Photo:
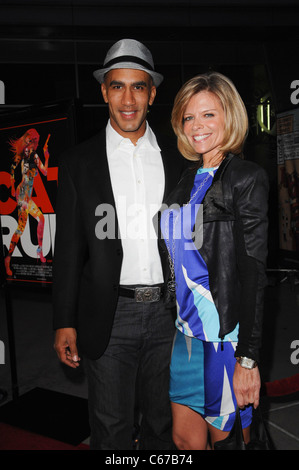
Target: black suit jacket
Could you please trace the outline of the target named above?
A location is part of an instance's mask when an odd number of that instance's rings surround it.
[[[110,337],[118,296],[118,291],[123,254],[121,241],[118,236],[117,217],[106,152],[106,134],[104,129],[100,134],[77,146],[64,156],[59,166],[59,179],[57,200],[55,250],[53,270],[53,290],[54,328],[75,327],[78,334],[78,345],[82,352],[92,359],[100,357],[106,348]],[[186,164],[177,150],[175,142],[156,136],[161,150],[165,173],[165,198],[175,186]],[[95,232],[99,218],[96,214],[96,208],[102,204],[115,211],[115,226],[114,237],[109,232],[109,238],[99,239]]]

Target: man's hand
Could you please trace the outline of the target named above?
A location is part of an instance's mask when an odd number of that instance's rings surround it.
[[[245,406],[249,404],[253,404],[254,408],[257,408],[259,401],[261,383],[259,370],[258,367],[249,370],[243,367],[237,362],[236,362],[234,374],[233,379],[233,385],[234,391],[239,408],[243,408]]]
[[[61,362],[73,368],[77,368],[80,364],[79,363],[80,359],[78,355],[78,352],[76,344],[77,334],[75,328],[62,328],[56,330],[54,347]]]

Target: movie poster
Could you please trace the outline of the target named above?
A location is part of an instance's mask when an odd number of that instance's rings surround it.
[[[277,118],[277,123],[278,179],[279,201],[279,218],[280,240],[280,249],[290,251],[299,252],[299,108],[288,112],[280,113]]]
[[[57,116],[44,116],[40,119],[26,119],[26,123],[19,122],[5,126],[2,121],[0,128],[0,208],[5,271],[7,282],[31,282],[45,284],[52,284],[52,267],[56,226],[55,206],[57,190],[59,157],[66,148],[74,144],[74,118],[73,113],[63,113]]]

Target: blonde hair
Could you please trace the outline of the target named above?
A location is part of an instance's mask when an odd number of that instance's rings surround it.
[[[183,124],[183,116],[189,100],[196,94],[202,91],[208,91],[215,94],[219,99],[224,110],[225,120],[225,129],[223,142],[220,151],[225,155],[230,152],[236,154],[241,154],[248,131],[248,118],[245,106],[235,86],[229,78],[217,72],[212,72],[196,76],[185,83],[177,94],[174,103],[171,120],[172,126],[177,138],[178,149],[186,159],[194,161],[202,160],[201,155],[195,152],[184,133]]]

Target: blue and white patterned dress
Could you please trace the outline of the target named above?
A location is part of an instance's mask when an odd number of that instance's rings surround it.
[[[184,404],[198,412],[210,423],[222,430],[229,431],[234,421],[234,414],[236,402],[232,384],[235,362],[234,354],[238,337],[238,326],[221,340],[218,335],[220,327],[219,316],[210,291],[208,269],[198,249],[204,241],[200,239],[201,205],[206,192],[212,183],[217,168],[200,168],[195,176],[189,203],[182,207],[173,206],[163,212],[161,219],[161,230],[174,265],[176,285],[177,318],[175,323],[177,332],[173,348],[171,367],[170,397],[173,402]],[[243,411],[242,421],[244,428],[250,424],[251,409]]]

